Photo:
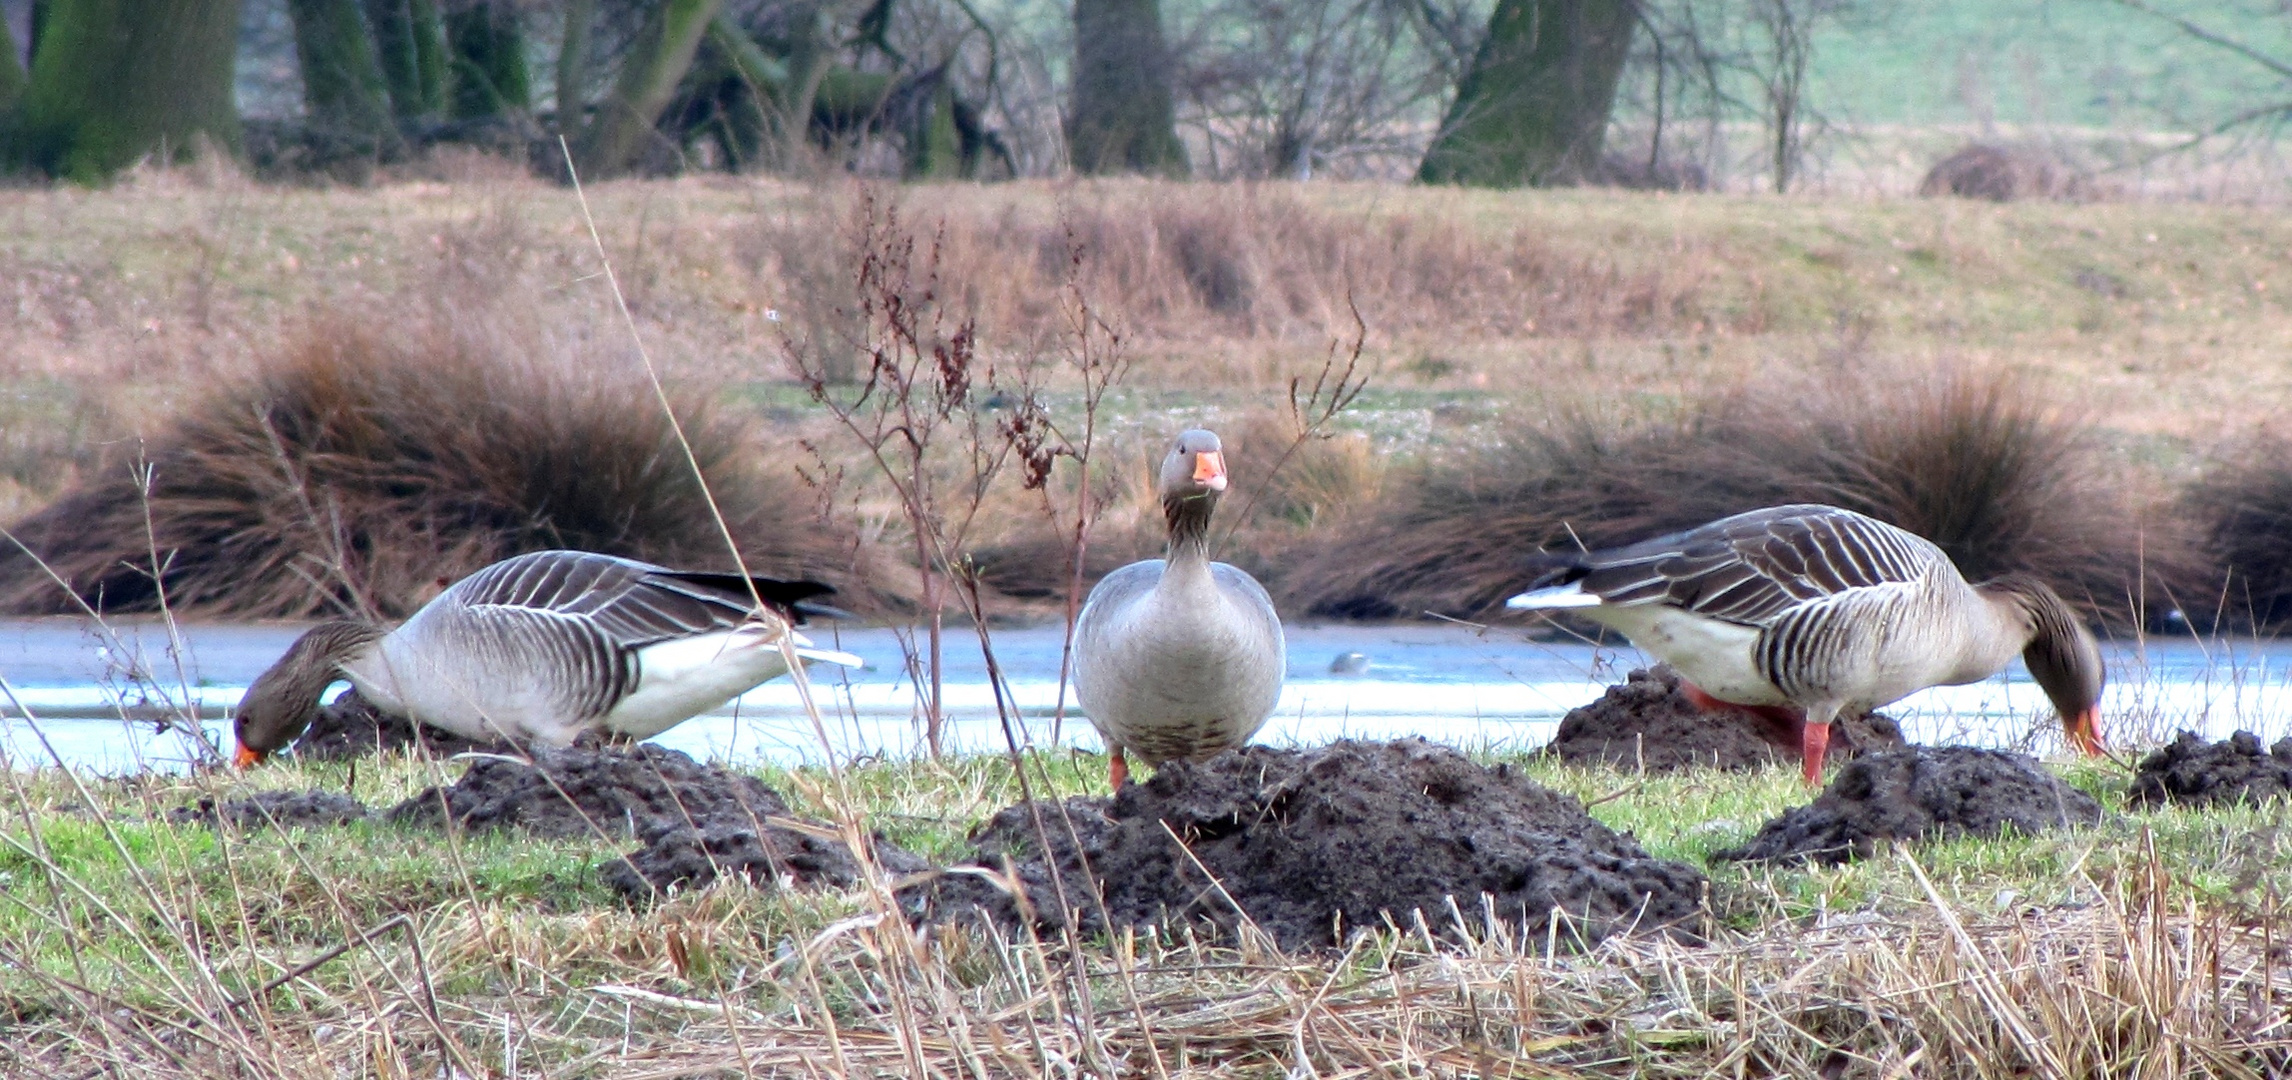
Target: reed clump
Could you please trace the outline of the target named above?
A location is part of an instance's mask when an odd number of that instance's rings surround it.
[[[1343,617],[1485,614],[1528,582],[1526,558],[1540,551],[1613,545],[1657,536],[1762,506],[1825,502],[1866,513],[1934,540],[1973,581],[2012,571],[2038,574],[2098,618],[2125,625],[2145,618],[2135,603],[2145,584],[2177,581],[2190,561],[2168,533],[2143,532],[2130,496],[2091,473],[2092,449],[2085,427],[2040,405],[2030,386],[2011,375],[1957,373],[1916,380],[1854,380],[1838,390],[1770,381],[1691,406],[1672,417],[1628,423],[1565,410],[1546,422],[1519,426],[1489,450],[1423,466],[1405,481],[1387,481],[1388,496],[1292,557],[1276,588],[1295,611]]]
[[[2195,625],[2273,631],[2292,621],[2292,440],[2264,434],[2223,455],[2182,494],[2185,516],[2201,532],[2202,550],[2219,571],[2208,580],[2192,582],[2183,596],[2185,617]]]
[[[252,372],[185,407],[148,443],[116,452],[53,502],[8,528],[15,542],[0,546],[0,610],[19,614],[95,610],[299,617],[338,611],[400,616],[419,606],[440,585],[506,556],[540,548],[578,548],[700,568],[730,568],[733,560],[671,422],[642,381],[555,357],[516,335],[442,323],[381,326],[374,320],[337,315],[314,318]],[[850,540],[818,519],[794,469],[776,465],[772,449],[695,392],[672,395],[672,406],[729,532],[753,572],[844,580],[855,555]]]

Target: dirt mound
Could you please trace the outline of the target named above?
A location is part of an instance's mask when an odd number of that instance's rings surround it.
[[[167,814],[170,824],[221,826],[225,824],[242,831],[275,826],[283,828],[302,827],[311,828],[330,827],[368,819],[372,813],[363,803],[347,795],[324,791],[266,791],[244,799],[219,800],[204,795],[194,805],[176,808]]]
[[[2210,744],[2192,732],[2182,731],[2174,741],[2142,758],[2127,798],[2130,806],[2151,807],[2172,804],[2191,806],[2231,805],[2241,802],[2254,804],[2292,794],[2292,735],[2264,749],[2258,737],[2249,731],[2237,731],[2227,740]]]
[[[1110,800],[1080,799],[1007,808],[974,834],[973,865],[1000,872],[1007,857],[1024,887],[1026,905],[1039,929],[1057,931],[1071,909],[1081,932],[1193,921],[1230,934],[1245,916],[1286,948],[1331,947],[1359,928],[1391,920],[1409,927],[1417,914],[1444,931],[1460,917],[1477,931],[1487,912],[1539,935],[1557,911],[1570,921],[1564,934],[1590,940],[1630,929],[1692,935],[1703,911],[1704,876],[1684,864],[1652,858],[1631,839],[1593,821],[1574,799],[1542,788],[1506,766],[1485,767],[1446,747],[1410,739],[1387,743],[1344,740],[1304,752],[1250,746],[1201,763],[1174,762]],[[950,874],[911,890],[904,896],[916,918],[935,921],[987,917],[1009,927],[1025,923],[1015,898],[978,874]],[[1033,812],[1039,810],[1053,857],[1045,859]]]
[[[2092,196],[2092,180],[2054,153],[2040,147],[1974,143],[1964,147],[1934,165],[1920,183],[1918,194],[1925,197],[1948,195],[2005,202],[2029,198],[2073,200]]]
[[[2099,822],[2104,814],[2093,798],[2059,781],[2030,757],[1975,747],[1910,747],[1873,753],[1847,765],[1812,804],[1794,808],[1767,822],[1748,844],[1714,854],[1714,860],[1842,863],[1874,854],[1880,841],[1998,835],[2009,826],[2026,833]]]
[[[318,717],[293,745],[293,753],[302,760],[338,761],[390,753],[419,752],[440,758],[470,751],[508,751],[505,745],[477,742],[433,727],[381,712],[353,688],[322,709]]]
[[[783,799],[761,780],[712,765],[701,765],[684,753],[642,743],[632,748],[574,748],[541,750],[530,756],[477,757],[453,785],[427,788],[387,812],[390,821],[440,828],[448,821],[467,830],[514,827],[554,838],[640,835],[650,828],[736,820],[745,824],[790,813]]]
[[[1682,693],[1678,674],[1667,665],[1660,664],[1631,672],[1624,683],[1610,686],[1596,702],[1569,711],[1543,752],[1573,764],[1605,764],[1660,773],[1701,767],[1740,771],[1800,761],[1798,732],[1746,710],[1705,711]],[[1874,751],[1906,745],[1898,724],[1882,714],[1870,714],[1835,721],[1828,756],[1842,762]]]
[[[725,877],[742,877],[757,885],[772,885],[782,881],[845,888],[864,880],[864,869],[831,825],[791,820],[773,822],[714,819],[695,826],[659,824],[644,831],[645,847],[601,866],[602,879],[632,902],[641,902],[677,887],[697,890]],[[874,835],[868,841],[876,865],[893,876],[929,870],[930,863]]]
[[[785,801],[761,780],[714,765],[701,765],[683,753],[642,743],[634,748],[582,747],[542,751],[528,757],[481,757],[451,786],[429,788],[386,812],[389,821],[428,827],[519,828],[551,838],[636,835],[645,846],[599,867],[603,880],[634,902],[677,887],[699,888],[731,874],[765,886],[782,880],[844,888],[863,879],[863,868],[829,825],[793,818]],[[893,873],[915,872],[927,864],[876,837],[872,842],[878,864]]]

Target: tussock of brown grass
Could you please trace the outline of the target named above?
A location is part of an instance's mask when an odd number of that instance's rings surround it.
[[[2213,580],[2192,582],[2181,599],[2188,618],[2201,627],[2213,624],[2269,630],[2282,628],[2292,617],[2292,441],[2270,435],[2255,439],[2212,468],[2183,494],[2186,516],[2201,533],[2204,551],[2221,571]]]
[[[106,612],[155,611],[163,599],[178,612],[300,617],[333,611],[409,612],[445,581],[521,551],[564,546],[704,568],[730,568],[732,561],[670,424],[643,383],[522,348],[507,335],[336,317],[313,321],[250,378],[225,385],[184,410],[134,458],[122,451],[49,506],[10,527],[17,541],[0,549],[0,610],[25,613],[77,610],[79,601]],[[791,466],[696,394],[675,403],[695,455],[753,572],[848,579],[849,542],[818,520]],[[70,587],[69,594],[35,564],[34,554]]]
[[[1829,503],[1871,514],[1934,540],[1975,581],[2009,571],[2035,572],[2098,617],[2128,623],[2144,577],[2167,581],[2178,557],[2170,535],[2144,535],[2127,494],[2087,471],[2091,448],[2081,425],[2047,411],[2031,386],[2011,376],[1959,374],[1923,380],[1856,380],[1834,391],[1773,381],[1697,406],[1671,420],[1624,425],[1575,413],[1513,431],[1500,448],[1429,468],[1405,482],[1388,481],[1386,501],[1303,554],[1293,555],[1276,588],[1296,611],[1355,617],[1484,613],[1526,583],[1526,556],[1579,543],[1595,547],[1648,538],[1758,507],[1797,502]]]

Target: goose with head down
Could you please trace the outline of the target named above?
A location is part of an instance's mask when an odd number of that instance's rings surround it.
[[[1111,783],[1118,790],[1128,779],[1127,753],[1156,765],[1173,759],[1201,759],[1248,742],[1275,708],[1286,673],[1285,641],[1279,618],[1265,589],[1246,572],[1208,557],[1209,526],[1217,501],[1229,484],[1221,444],[1215,433],[1196,429],[1181,433],[1161,464],[1158,486],[1168,528],[1167,558],[1134,562],[1109,574],[1092,589],[1075,625],[1074,654],[1076,697],[1109,750]]]
[[[2105,674],[2097,643],[2084,623],[2050,587],[2033,577],[2013,574],[1970,585],[1940,549],[1922,537],[1854,512],[1823,505],[1792,505],[1740,514],[1685,532],[1608,550],[1548,556],[1549,569],[1506,605],[1514,609],[1566,610],[1621,632],[1642,650],[1673,665],[1701,704],[1785,710],[1800,724],[1805,779],[1817,784],[1832,720],[1843,713],[1872,710],[1926,687],[1975,682],[1995,675],[2018,653],[2061,717],[2069,743],[2090,755],[2102,752],[2097,709]]]
[[[787,671],[782,638],[804,659],[856,666],[863,662],[848,653],[817,649],[796,630],[806,610],[833,611],[806,602],[834,591],[824,584],[709,572],[679,571],[605,554],[544,550],[495,563],[450,586],[393,631],[358,619],[323,623],[307,632],[249,687],[236,712],[237,762],[244,768],[287,746],[310,725],[326,687],[346,678],[378,709],[476,740],[567,744],[588,731],[639,739],[650,737]]]

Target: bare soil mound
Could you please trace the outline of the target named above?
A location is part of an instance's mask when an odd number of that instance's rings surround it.
[[[2193,732],[2182,731],[2173,742],[2147,755],[2140,761],[2127,799],[2131,806],[2150,807],[2172,804],[2197,807],[2262,802],[2292,794],[2292,735],[2265,749],[2256,734],[2238,730],[2227,741],[2207,742]]]
[[[761,780],[712,765],[701,765],[683,753],[647,744],[628,747],[545,749],[528,756],[505,756],[477,758],[454,784],[428,788],[388,811],[390,821],[435,827],[449,823],[467,829],[517,827],[545,837],[632,836],[656,824],[687,825],[720,820],[756,821],[790,813],[783,799]]]
[[[1575,765],[1604,764],[1661,773],[1699,767],[1741,772],[1800,760],[1798,732],[1746,710],[1704,710],[1682,693],[1678,674],[1666,664],[1632,671],[1624,683],[1610,686],[1597,701],[1569,711],[1543,752]],[[1834,725],[1828,756],[1847,761],[1871,752],[1906,745],[1899,726],[1881,713],[1839,719]]]
[[[338,761],[390,753],[419,752],[439,758],[470,751],[510,751],[502,744],[481,743],[430,726],[381,712],[353,688],[322,709],[316,721],[294,742],[294,755],[307,760]]]
[[[1812,804],[1794,808],[1767,822],[1748,844],[1714,854],[1714,860],[1843,863],[1874,854],[1881,841],[1938,839],[1964,835],[1994,837],[2010,827],[2025,833],[2098,823],[2105,816],[2097,801],[2052,776],[2031,757],[1975,747],[1910,747],[1873,753],[1847,765]]]
[[[205,795],[194,804],[169,811],[168,820],[173,824],[226,825],[242,831],[274,826],[282,828],[312,828],[331,827],[368,819],[372,812],[361,801],[338,792],[316,791],[265,791],[248,798],[219,800]]]
[[[430,827],[515,828],[550,837],[635,835],[645,846],[600,868],[603,879],[630,901],[642,901],[675,887],[697,888],[734,874],[764,886],[784,881],[844,888],[863,879],[863,868],[829,825],[794,818],[784,800],[761,780],[714,765],[704,765],[677,751],[641,744],[633,748],[583,747],[540,751],[529,758],[505,756],[477,759],[454,785],[427,789],[388,811],[389,821]],[[924,869],[925,862],[877,838],[870,838],[878,864],[895,873]]]
[[[1231,935],[1246,918],[1286,948],[1333,947],[1357,928],[1391,921],[1411,927],[1419,911],[1434,928],[1481,930],[1486,915],[1540,934],[1556,914],[1566,921],[1565,935],[1587,941],[1625,931],[1657,931],[1692,937],[1703,911],[1704,876],[1685,864],[1652,858],[1630,838],[1595,822],[1573,798],[1547,790],[1506,766],[1485,767],[1446,747],[1412,739],[1386,743],[1345,740],[1303,751],[1251,746],[1199,763],[1174,762],[1110,800],[1080,798],[1005,809],[974,834],[974,865],[1001,874],[1007,858],[1023,886],[1025,907],[1038,931],[1059,932],[1070,913],[1083,934],[1124,926],[1198,924]],[[908,891],[904,898],[918,919],[943,921],[985,917],[1005,926],[1025,925],[1019,900],[980,874],[952,873]]]

